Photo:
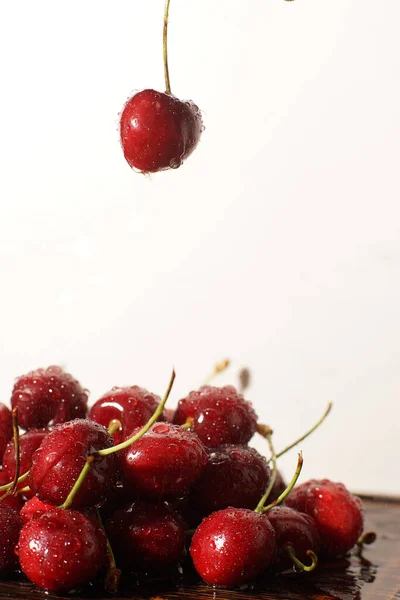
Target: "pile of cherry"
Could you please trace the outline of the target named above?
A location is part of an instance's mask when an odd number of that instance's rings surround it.
[[[71,590],[102,576],[107,590],[116,591],[120,574],[166,573],[181,565],[192,564],[204,581],[215,586],[238,586],[252,581],[268,569],[271,574],[289,569],[312,571],[319,559],[346,554],[360,539],[364,527],[361,501],[349,493],[343,485],[326,480],[314,480],[295,486],[302,464],[301,453],[291,482],[287,487],[276,467],[276,458],[271,429],[258,423],[253,406],[232,386],[218,387],[204,386],[180,400],[175,411],[164,408],[175,377],[174,372],[163,400],[139,386],[114,388],[103,396],[88,410],[88,392],[71,376],[57,366],[31,372],[16,381],[11,398],[12,411],[0,403],[0,577],[9,577],[21,572],[39,587],[52,591]],[[271,454],[268,460],[247,444],[256,431],[266,436]]]

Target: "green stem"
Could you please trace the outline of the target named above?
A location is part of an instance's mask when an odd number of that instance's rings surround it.
[[[270,429],[270,432],[266,433],[265,436],[267,440],[272,457],[273,467],[270,480],[265,493],[258,504],[255,510],[256,513],[262,514],[264,506],[274,486],[276,479],[277,474],[277,470],[276,453],[272,441],[272,432]]]
[[[311,565],[307,566],[296,557],[293,546],[289,544],[285,547],[285,551],[296,566],[302,570],[306,572],[310,572],[314,570],[318,564],[318,558],[316,554],[311,550],[307,550],[306,554],[310,557],[312,561]]]
[[[0,492],[3,491],[5,491],[9,489],[14,485],[14,481],[11,482],[0,486]],[[17,481],[18,484],[28,479],[29,475],[30,472],[28,471],[19,477]]]
[[[74,500],[76,495],[84,481],[91,467],[91,465],[94,461],[94,456],[89,456],[82,469],[80,474],[71,490],[63,504],[57,508],[69,509],[72,504]]]
[[[320,419],[304,434],[291,444],[286,447],[282,450],[277,453],[276,456],[278,458],[285,454],[287,452],[300,443],[310,435],[321,425],[328,415],[333,405],[332,403],[329,403],[324,413]],[[269,462],[272,461],[272,456],[269,460]],[[258,428],[257,431],[260,433]]]
[[[204,382],[203,385],[208,385],[218,374],[223,372],[224,371],[228,368],[230,364],[230,360],[228,359],[223,359],[215,365],[214,369]]]
[[[163,51],[164,73],[166,91],[166,95],[167,94],[171,95],[171,90],[169,73],[168,58],[168,28],[169,12],[170,0],[165,0],[164,18],[163,29]]]
[[[121,423],[119,420],[115,419],[114,419],[109,423],[108,428],[108,433],[112,436],[117,430],[121,428]]]
[[[167,390],[161,402],[157,408],[153,415],[146,424],[140,431],[130,438],[123,442],[115,446],[97,451],[96,454],[102,456],[106,456],[113,453],[124,449],[128,447],[142,437],[158,419],[161,415],[163,411],[173,385],[176,375],[174,370],[173,370]]]
[[[282,503],[283,501],[289,494],[295,485],[302,469],[303,464],[303,460],[301,451],[298,456],[298,460],[297,465],[295,472],[291,481],[287,487],[278,498],[271,503],[266,507],[261,510],[263,514],[274,507]]]
[[[181,425],[181,428],[184,429],[188,430],[192,428],[194,423],[194,419],[192,417],[188,417],[185,423]]]
[[[107,552],[108,566],[106,575],[105,580],[105,588],[109,593],[114,594],[117,592],[121,575],[121,571],[117,567],[113,550],[110,542],[104,527],[102,519],[98,508],[96,507],[95,511],[97,520],[106,537],[106,546]]]

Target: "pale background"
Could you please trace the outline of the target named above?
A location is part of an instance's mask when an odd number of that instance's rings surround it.
[[[32,368],[62,363],[90,389],[93,400],[114,385],[138,384],[162,394],[173,363],[178,371],[173,401],[200,384],[216,360],[228,355],[233,361],[232,372],[218,381],[234,381],[239,366],[250,365],[254,374],[250,395],[262,420],[276,427],[276,446],[284,446],[318,418],[329,399],[336,403],[328,423],[303,446],[305,459],[304,478],[328,476],[357,490],[400,494],[399,462],[400,378],[400,184],[399,180],[400,120],[400,6],[397,0],[250,0],[171,0],[170,59],[172,90],[179,97],[193,100],[203,109],[206,128],[200,147],[180,170],[147,178],[132,172],[123,160],[117,133],[118,112],[132,90],[147,87],[163,88],[161,53],[162,0],[40,0],[0,3],[0,51],[1,55],[0,136],[1,400],[8,401],[14,378]],[[288,477],[296,461],[295,453],[282,462]]]

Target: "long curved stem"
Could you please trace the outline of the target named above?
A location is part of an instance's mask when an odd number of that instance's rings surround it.
[[[0,492],[5,491],[9,489],[14,485],[14,481],[12,481],[7,484],[0,486]],[[28,470],[27,472],[20,476],[17,481],[18,484],[28,479],[30,473]]]
[[[289,494],[295,485],[302,469],[303,464],[303,460],[301,451],[298,456],[298,460],[296,469],[292,479],[287,487],[278,498],[271,503],[266,507],[262,509],[262,513],[264,514],[275,506],[277,506],[283,502],[283,501]]]
[[[308,566],[298,559],[294,552],[294,547],[289,543],[285,548],[286,552],[295,565],[303,571],[310,572],[314,570],[318,564],[318,558],[316,554],[311,550],[307,550],[306,554],[310,557],[312,561],[311,565]]]
[[[164,16],[163,33],[163,51],[164,71],[165,85],[167,94],[171,95],[171,90],[169,73],[168,58],[168,28],[169,12],[170,0],[165,0]]]
[[[276,454],[272,440],[272,430],[265,433],[265,437],[268,443],[272,457],[273,467],[270,480],[265,493],[256,507],[255,512],[261,514],[263,513],[264,506],[274,486],[276,480],[277,474],[277,467]]]

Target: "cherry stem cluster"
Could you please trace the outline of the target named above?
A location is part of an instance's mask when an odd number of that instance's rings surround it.
[[[278,498],[262,509],[262,515],[268,511],[274,507],[280,505],[290,493],[295,485],[298,479],[302,469],[303,463],[303,459],[301,451],[298,456],[298,460],[295,472],[292,479],[286,489],[282,492]]]

